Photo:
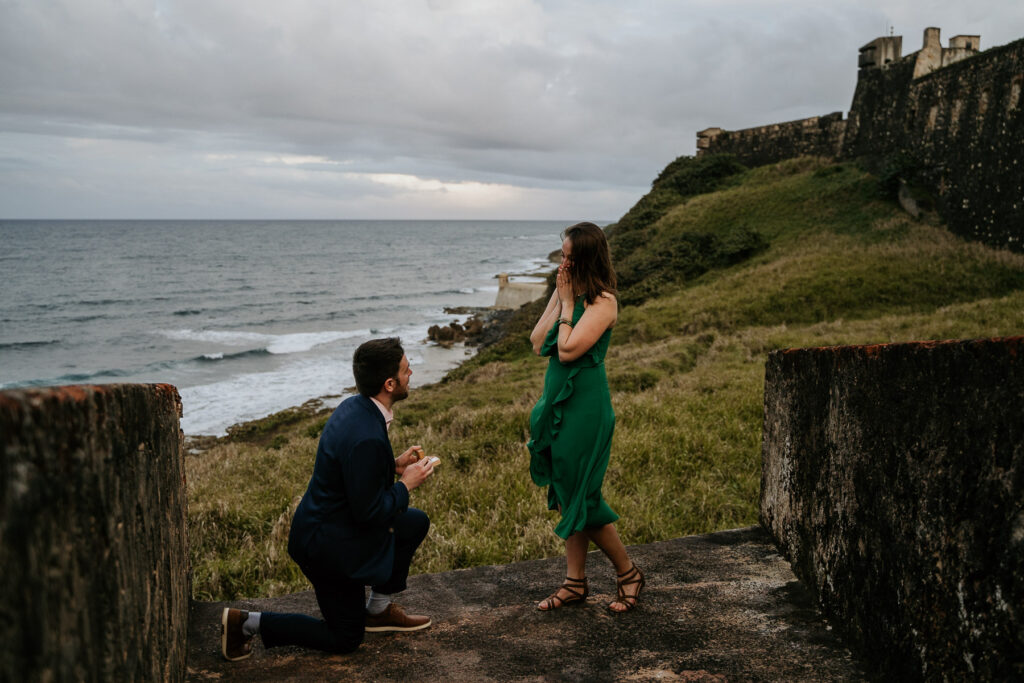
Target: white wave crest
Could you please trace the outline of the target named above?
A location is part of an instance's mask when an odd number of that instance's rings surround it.
[[[272,354],[288,354],[305,352],[322,345],[346,339],[370,336],[370,330],[328,331],[293,333],[279,335],[254,332],[234,331],[178,329],[160,331],[163,336],[176,341],[193,341],[230,346],[260,347]],[[205,357],[213,359],[218,353],[208,353]]]
[[[182,429],[187,434],[224,435],[227,427],[238,422],[259,418],[292,406],[300,405],[312,397],[334,396],[334,404],[342,399],[336,397],[354,384],[351,368],[351,352],[345,352],[333,357],[292,361],[274,371],[240,374],[216,382],[179,389],[183,406]],[[404,332],[410,340],[405,346],[410,365],[415,369],[410,386],[415,388],[440,380],[446,372],[468,357],[473,351],[457,346],[450,349],[410,341],[425,334],[425,329],[405,327],[390,332]],[[332,408],[332,401],[324,403]]]

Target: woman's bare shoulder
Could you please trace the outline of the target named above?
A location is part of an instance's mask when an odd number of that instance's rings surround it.
[[[605,291],[595,299],[593,303],[588,306],[588,309],[593,309],[594,314],[609,321],[609,326],[613,326],[617,320],[617,301],[614,295],[610,292]]]
[[[617,300],[614,294],[604,290],[595,300],[592,305],[604,308],[617,309]]]
[[[585,308],[602,308],[617,307],[617,301],[615,297],[611,292],[604,291],[599,295],[598,295],[592,303],[585,303]]]

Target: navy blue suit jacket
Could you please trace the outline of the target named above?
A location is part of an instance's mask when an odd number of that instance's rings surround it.
[[[319,573],[341,574],[369,585],[383,583],[391,576],[394,560],[394,520],[408,509],[409,493],[404,484],[395,480],[394,457],[383,416],[373,400],[357,394],[342,402],[327,421],[320,439],[312,477],[294,516],[289,537],[289,554],[303,569]]]

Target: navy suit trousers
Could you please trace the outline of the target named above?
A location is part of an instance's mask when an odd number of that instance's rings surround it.
[[[336,653],[353,652],[363,641],[365,622],[365,586],[342,575],[332,566],[299,566],[312,584],[323,619],[317,619],[308,615],[262,612],[260,623],[260,634],[265,648],[293,645]],[[405,590],[412,557],[429,530],[429,518],[423,511],[410,507],[395,522],[395,558],[392,574],[386,582],[372,587],[377,593],[392,594]]]

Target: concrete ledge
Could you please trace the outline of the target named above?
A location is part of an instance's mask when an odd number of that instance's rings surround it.
[[[1024,680],[1024,367],[1024,337],[791,350],[772,352],[766,365],[761,520],[791,560],[796,573],[815,594],[826,614],[844,627],[850,645],[869,654],[885,674],[904,680]]]
[[[371,634],[356,653],[337,656],[293,648],[257,650],[250,659],[230,664],[219,656],[219,615],[224,603],[193,603],[189,640],[189,681],[303,681],[344,680],[413,682],[490,681],[712,681],[736,680],[864,681],[861,668],[822,619],[808,591],[802,587],[763,529],[752,527],[633,547],[629,551],[648,577],[640,607],[625,615],[612,615],[605,607],[614,595],[614,574],[606,559],[595,551],[588,559],[592,595],[586,604],[543,613],[533,605],[553,591],[564,577],[564,557],[416,576],[399,602],[416,613],[431,614],[435,624],[425,631],[409,634]],[[277,598],[242,601],[230,605],[247,609],[318,613],[313,593],[305,592]]]

